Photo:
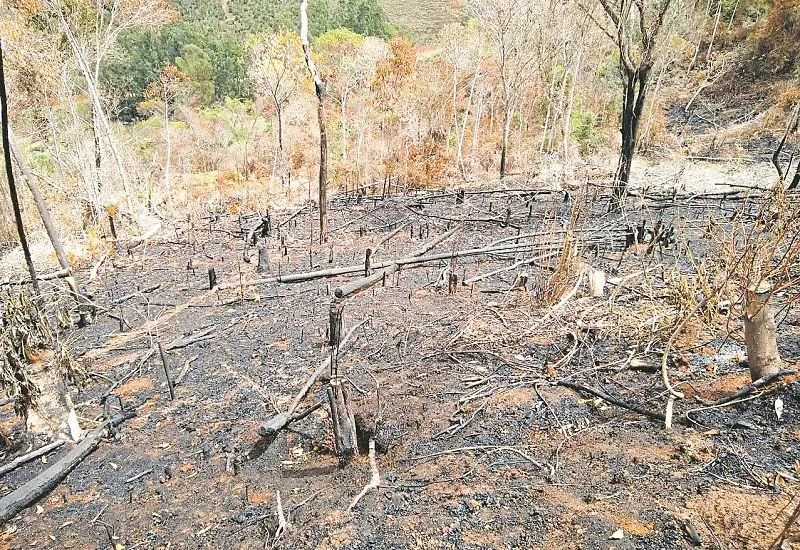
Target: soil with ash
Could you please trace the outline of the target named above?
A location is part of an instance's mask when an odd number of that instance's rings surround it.
[[[338,362],[359,417],[377,425],[379,485],[348,512],[348,505],[370,479],[370,465],[363,454],[341,468],[335,456],[327,405],[269,440],[258,437],[260,424],[289,405],[309,375],[327,356],[328,308],[333,291],[347,276],[289,284],[237,285],[256,279],[256,246],[245,247],[245,236],[259,216],[222,215],[178,224],[150,243],[109,259],[90,289],[104,310],[90,327],[71,329],[70,342],[94,378],[73,395],[83,427],[94,427],[103,414],[102,397],[114,383],[111,408],[134,407],[137,414],[77,467],[50,495],[3,526],[0,545],[10,548],[266,548],[584,548],[588,549],[769,548],[794,510],[800,470],[800,388],[790,375],[733,405],[708,409],[704,404],[734,393],[749,382],[740,331],[724,339],[714,328],[739,322],[718,315],[709,326],[698,323],[682,336],[669,364],[672,380],[687,396],[675,404],[675,427],[668,433],[663,424],[557,382],[580,384],[663,414],[666,398],[658,368],[678,305],[667,284],[667,268],[688,271],[685,244],[701,255],[704,218],[717,212],[723,221],[732,205],[717,197],[678,212],[671,198],[640,202],[623,217],[608,213],[601,194],[590,195],[580,215],[562,192],[538,195],[510,189],[491,193],[468,190],[462,205],[450,191],[389,198],[338,196],[331,205],[331,237],[327,245],[312,244],[318,229],[314,210],[273,212],[273,232],[258,244],[268,248],[273,275],[362,264],[366,247],[376,251],[373,262],[404,257],[453,227],[461,229],[429,254],[482,247],[498,241],[532,243],[528,249],[429,262],[421,267],[408,267],[344,302],[344,330],[367,318]],[[676,244],[647,255],[624,254],[626,227],[644,219],[676,226]],[[558,277],[564,235],[578,246],[582,260],[606,272],[612,283],[603,298],[590,298],[577,268]],[[171,402],[156,346],[212,328],[206,339],[168,352],[172,377],[186,370]],[[784,359],[797,360],[799,317],[790,310],[780,315]],[[48,466],[35,460],[0,479],[4,492],[22,485]],[[9,404],[2,408],[2,429],[12,446],[24,436]],[[324,382],[318,382],[301,407],[325,399]],[[226,290],[208,291],[208,269],[213,267]],[[278,492],[287,524],[276,541]],[[459,276],[455,293],[448,292],[448,272]],[[47,458],[48,465],[70,450],[67,445]],[[514,288],[520,274],[528,277],[525,290]],[[778,397],[784,404],[780,420],[774,409]],[[498,271],[466,286],[462,281]],[[572,212],[577,223],[565,234]]]

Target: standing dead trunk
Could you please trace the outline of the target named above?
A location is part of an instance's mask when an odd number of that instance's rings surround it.
[[[92,128],[94,144],[95,168],[94,178],[95,180],[95,202],[94,207],[97,221],[99,221],[103,213],[102,202],[102,182],[101,178],[102,156],[100,141],[100,131],[98,118],[96,109],[92,105]]]
[[[625,70],[625,91],[623,99],[623,108],[621,125],[622,143],[617,175],[614,181],[612,207],[619,207],[626,192],[629,183],[633,160],[636,150],[639,126],[642,116],[649,76],[649,69],[643,67],[632,71]]]
[[[48,210],[38,185],[34,177],[30,172],[27,162],[21,152],[13,131],[9,127],[9,146],[11,154],[33,197],[39,214],[57,257],[61,268],[67,270],[71,271],[71,267],[68,260],[59,236]]]
[[[328,234],[327,189],[328,151],[325,113],[324,109],[325,85],[319,74],[311,54],[311,48],[308,36],[307,0],[302,0],[301,5],[301,31],[300,36],[306,62],[313,81],[318,102],[317,110],[320,139],[320,158],[318,190],[318,198],[320,214],[320,242],[326,242]]]
[[[65,280],[69,286],[74,299],[79,304],[85,303],[76,280],[72,275],[72,270],[59,236],[46,205],[36,180],[30,172],[27,162],[21,153],[15,137],[11,128],[7,128],[8,132],[8,149],[13,157],[19,170],[22,174],[34,199],[37,209],[61,268],[70,274]],[[82,327],[90,321],[82,312],[80,323]],[[109,216],[112,233],[114,233],[113,219]]]
[[[277,142],[276,163],[279,167],[280,173],[280,178],[282,185],[291,185],[290,167],[285,157],[283,138],[283,115],[282,106],[276,95],[273,94],[273,100],[276,111],[277,131]]]
[[[2,140],[5,168],[16,226],[32,285],[37,295],[39,291],[36,273],[28,246],[21,215],[21,209],[19,203],[13,172],[9,134],[8,103],[5,85],[5,77],[3,59],[2,42],[0,39],[0,123],[2,127]]]
[[[770,303],[772,288],[768,282],[764,281],[757,285],[750,285],[745,294],[744,333],[751,378],[754,382],[760,378],[778,373],[782,367],[782,362],[777,348],[775,315]]]
[[[165,191],[167,198],[171,199],[171,138],[169,124],[169,113],[168,92],[165,88],[164,105],[164,121],[165,143],[165,160],[164,179]]]
[[[504,109],[503,128],[501,149],[500,172],[500,178],[502,179],[506,177],[507,173],[507,157],[508,141],[510,130],[512,114],[512,110],[510,106],[506,106]]]
[[[343,325],[343,301],[335,297],[331,303],[329,311],[329,340],[331,351],[331,372],[330,383],[326,391],[329,403],[334,434],[335,451],[340,460],[347,461],[355,455],[358,455],[358,448],[355,421],[346,390],[344,377],[340,374],[338,366],[338,350],[341,340]]]
[[[569,91],[565,108],[562,119],[563,173],[563,178],[562,183],[566,189],[569,178],[569,169],[570,159],[569,150],[571,127],[571,117],[574,104],[574,98],[577,78],[581,71],[581,51],[579,51],[574,65],[572,69],[572,77],[569,83]]]
[[[347,94],[343,94],[340,104],[341,108],[341,129],[342,151],[342,162],[346,164],[348,161],[348,125],[346,109],[347,98]]]
[[[469,118],[469,114],[472,107],[477,81],[480,74],[480,67],[476,67],[473,76],[470,86],[470,90],[467,105],[461,123],[459,132],[459,124],[457,114],[454,112],[455,128],[457,139],[457,163],[462,176],[466,181],[466,169],[463,157],[463,147]]]

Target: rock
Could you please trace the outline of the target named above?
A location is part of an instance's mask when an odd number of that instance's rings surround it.
[[[683,520],[683,527],[686,533],[694,546],[701,546],[703,541],[701,536],[697,532],[692,523],[689,519]]]
[[[624,532],[622,529],[618,529],[613,533],[609,536],[609,540],[620,540],[624,538]]]
[[[267,437],[275,434],[286,426],[289,420],[289,415],[285,413],[281,413],[276,415],[264,423],[262,425],[259,429],[259,434],[263,437]]]
[[[733,424],[733,428],[738,429],[758,430],[757,426],[751,422],[743,419],[739,419]]]

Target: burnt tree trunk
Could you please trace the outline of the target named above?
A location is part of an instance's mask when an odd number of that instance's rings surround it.
[[[317,110],[320,139],[320,155],[318,199],[320,214],[320,242],[326,242],[328,233],[327,190],[328,152],[326,122],[324,104],[326,92],[325,84],[318,72],[311,54],[311,47],[308,36],[307,0],[302,0],[300,9],[301,27],[300,36],[306,62],[313,81],[318,102]]]
[[[38,295],[39,289],[36,273],[32,260],[26,237],[22,220],[20,207],[13,172],[9,134],[8,103],[5,85],[5,77],[3,59],[2,43],[0,39],[0,123],[2,127],[2,141],[6,173],[15,221],[18,234],[34,291]]]
[[[783,364],[777,348],[775,313],[770,304],[772,289],[770,284],[765,281],[760,284],[750,286],[745,293],[745,312],[743,317],[745,338],[749,366],[752,380],[754,381],[766,376],[777,374],[781,369]]]
[[[258,249],[258,256],[257,273],[267,273],[271,271],[270,266],[268,249],[264,245]]]
[[[511,120],[511,114],[510,110],[507,106],[505,109],[503,123],[501,148],[500,171],[500,178],[504,179],[507,174],[508,141],[510,132]]]
[[[640,67],[632,71],[623,68],[623,72],[625,83],[621,124],[622,141],[620,155],[616,177],[614,182],[612,207],[619,207],[626,192],[629,182],[633,159],[636,153],[639,126],[643,112],[649,78],[650,68]]]
[[[338,355],[338,348],[341,341],[343,322],[343,301],[334,297],[331,303],[329,311],[329,340],[331,351],[331,375],[327,393],[329,403],[334,434],[335,452],[342,462],[346,462],[358,453],[358,448],[355,421],[344,383],[344,377],[340,374],[337,361]]]

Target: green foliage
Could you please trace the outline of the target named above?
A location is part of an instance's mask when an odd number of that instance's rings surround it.
[[[210,56],[200,48],[194,44],[188,44],[182,47],[182,55],[175,58],[175,64],[178,68],[186,77],[187,82],[200,103],[201,104],[208,104],[212,99],[214,94],[213,69]]]
[[[571,136],[579,145],[580,152],[585,155],[597,153],[601,148],[604,142],[604,137],[600,129],[597,115],[577,104],[573,109],[571,116]]]
[[[170,0],[182,16],[179,22],[167,25],[158,32],[132,31],[121,34],[115,55],[104,62],[101,68],[101,78],[105,90],[112,91],[119,102],[119,118],[128,122],[138,117],[136,107],[143,99],[143,92],[167,64],[174,63],[188,76],[196,94],[203,104],[228,97],[243,98],[250,96],[251,88],[247,76],[248,36],[278,29],[296,30],[298,26],[300,0],[281,1],[277,0]],[[329,30],[342,27],[361,35],[387,37],[391,31],[386,15],[377,0],[311,0],[309,6],[310,34],[319,38]]]
[[[121,35],[117,54],[104,63],[101,69],[101,79],[105,90],[113,90],[120,100],[119,118],[129,121],[137,118],[136,105],[142,101],[144,91],[157,76],[165,65],[177,62],[177,58],[183,58],[184,65],[194,65],[190,68],[195,74],[189,76],[202,79],[197,82],[206,94],[211,93],[211,99],[220,99],[227,96],[246,97],[250,92],[249,83],[246,77],[246,53],[243,43],[234,37],[227,37],[195,23],[181,22],[164,27],[157,33],[134,31]],[[211,66],[210,80],[206,71]],[[184,51],[189,44],[195,47]]]
[[[397,27],[392,29],[394,34],[402,34],[408,36],[415,42],[425,42],[434,39],[447,24],[455,22],[464,22],[468,20],[467,10],[463,8],[454,7],[458,4],[463,6],[467,2],[454,2],[450,0],[383,0],[383,5],[392,23]]]
[[[363,43],[364,37],[347,28],[340,27],[328,31],[319,37],[314,42],[314,46],[315,50],[324,51],[353,51]]]

